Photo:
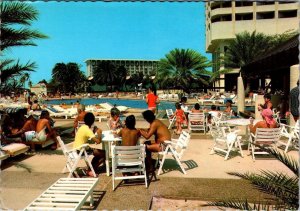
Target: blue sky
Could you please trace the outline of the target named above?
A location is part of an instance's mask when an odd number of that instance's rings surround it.
[[[86,73],[86,67],[84,61],[91,58],[116,59],[160,59],[171,50],[175,48],[190,48],[196,50],[211,59],[211,55],[205,53],[205,6],[203,2],[186,2],[182,3],[154,2],[142,3],[144,2],[115,2],[111,3],[99,2],[33,2],[32,4],[39,12],[39,19],[32,24],[32,28],[37,29],[50,37],[49,39],[35,40],[38,46],[32,47],[16,47],[7,52],[6,57],[19,59],[23,63],[30,61],[35,61],[38,66],[36,72],[32,73],[30,78],[34,84],[43,79],[50,80],[52,69],[56,63],[62,62],[66,63],[71,62],[75,62],[81,64],[81,70]]]

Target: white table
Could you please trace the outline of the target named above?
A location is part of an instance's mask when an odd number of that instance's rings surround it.
[[[105,151],[105,156],[106,168],[106,172],[107,176],[110,176],[110,164],[109,160],[110,158],[111,144],[114,142],[120,142],[123,140],[120,138],[113,134],[111,130],[106,130],[108,131],[102,131],[102,149],[106,150]],[[90,144],[89,146],[92,148],[96,149],[100,149],[100,145],[96,144]]]
[[[239,126],[246,126],[246,140],[250,141],[251,136],[250,134],[250,130],[248,126],[249,124],[250,126],[250,119],[238,118],[234,119],[230,119],[225,121],[224,122],[230,125]],[[261,120],[254,120],[253,124],[255,125],[256,123],[260,121]]]

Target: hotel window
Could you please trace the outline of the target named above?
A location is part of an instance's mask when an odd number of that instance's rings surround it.
[[[218,9],[216,8],[221,8],[221,3],[219,2],[215,2],[211,3],[211,10]]]
[[[243,1],[236,1],[235,4],[236,7],[251,6],[253,5],[253,2]]]
[[[280,1],[279,4],[284,4],[295,3],[299,3],[296,1]]]
[[[271,12],[261,12],[257,13],[257,17],[258,21],[260,19],[273,19],[275,16],[275,12],[273,11]]]
[[[290,10],[286,11],[279,11],[278,13],[278,17],[281,18],[286,18],[297,17],[297,10]]]
[[[260,5],[273,5],[276,3],[273,1],[257,1],[257,3],[255,4]]]
[[[222,2],[221,7],[223,8],[227,8],[232,7],[232,5],[230,1],[226,1],[228,2]]]
[[[235,17],[236,20],[253,20],[253,13],[245,13],[241,14],[236,14]]]

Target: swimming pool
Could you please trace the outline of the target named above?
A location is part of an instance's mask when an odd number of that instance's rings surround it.
[[[93,105],[107,102],[113,105],[115,104],[118,106],[126,106],[132,108],[143,109],[147,110],[147,105],[145,101],[146,100],[138,99],[118,99],[120,100],[113,98],[102,98],[98,99],[92,98],[86,98],[82,99],[72,99],[51,100],[45,101],[46,104],[59,104],[57,105],[64,103],[68,105],[74,104],[78,100],[81,104],[88,105]],[[171,109],[175,110],[175,102],[161,101],[158,106],[158,110],[162,110]],[[254,110],[254,108],[252,107],[245,107],[245,110]],[[206,105],[201,107],[202,110],[204,107],[209,109],[211,107],[208,105]],[[224,110],[226,106],[220,106],[220,110]],[[237,109],[234,105],[232,110],[236,111]],[[190,105],[189,107],[190,109],[194,106]]]
[[[50,105],[56,104],[60,104],[64,103],[68,105],[76,103],[77,100],[82,104],[87,105],[93,105],[107,102],[113,105],[115,104],[118,106],[124,106],[132,108],[144,109],[146,110],[147,109],[147,105],[145,101],[141,99],[137,100],[127,99],[120,99],[102,98],[98,99],[92,98],[86,98],[82,99],[68,99],[54,100],[45,101],[46,104],[52,104]],[[158,109],[161,110],[169,109],[170,108],[175,109],[174,102],[160,102],[159,106],[158,104]]]

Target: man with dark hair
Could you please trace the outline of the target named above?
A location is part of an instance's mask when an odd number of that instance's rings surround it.
[[[299,118],[299,79],[297,82],[297,86],[293,88],[290,92],[290,108],[291,114],[292,114],[295,121],[297,121]]]
[[[89,112],[85,114],[84,119],[85,125],[82,125],[78,130],[76,134],[74,143],[73,144],[73,148],[80,148],[83,144],[87,143],[90,139],[94,142],[98,144],[100,144],[102,140],[101,139],[102,131],[100,128],[94,127],[94,132],[91,128],[95,121],[95,116],[91,113]],[[105,154],[104,150],[94,149],[93,152],[94,157],[93,158],[91,164],[96,172],[101,163],[105,162]],[[90,176],[93,177],[93,173],[90,170],[86,173]],[[95,134],[96,131],[97,137]]]
[[[122,137],[122,146],[135,146],[137,143],[140,136],[141,136],[140,131],[135,128],[136,120],[134,115],[131,115],[127,117],[125,121],[125,125],[126,127],[120,130],[121,131],[117,134],[121,137]]]
[[[150,128],[148,130],[140,129],[141,134],[145,139],[149,139],[153,134],[154,136],[154,143],[148,142],[146,144],[146,164],[148,167],[149,171],[153,171],[153,169],[151,157],[151,152],[156,152],[163,151],[165,147],[164,141],[169,140],[171,140],[171,136],[170,132],[165,124],[159,120],[155,118],[155,116],[153,112],[149,110],[147,110],[142,113],[144,119],[150,124]]]

